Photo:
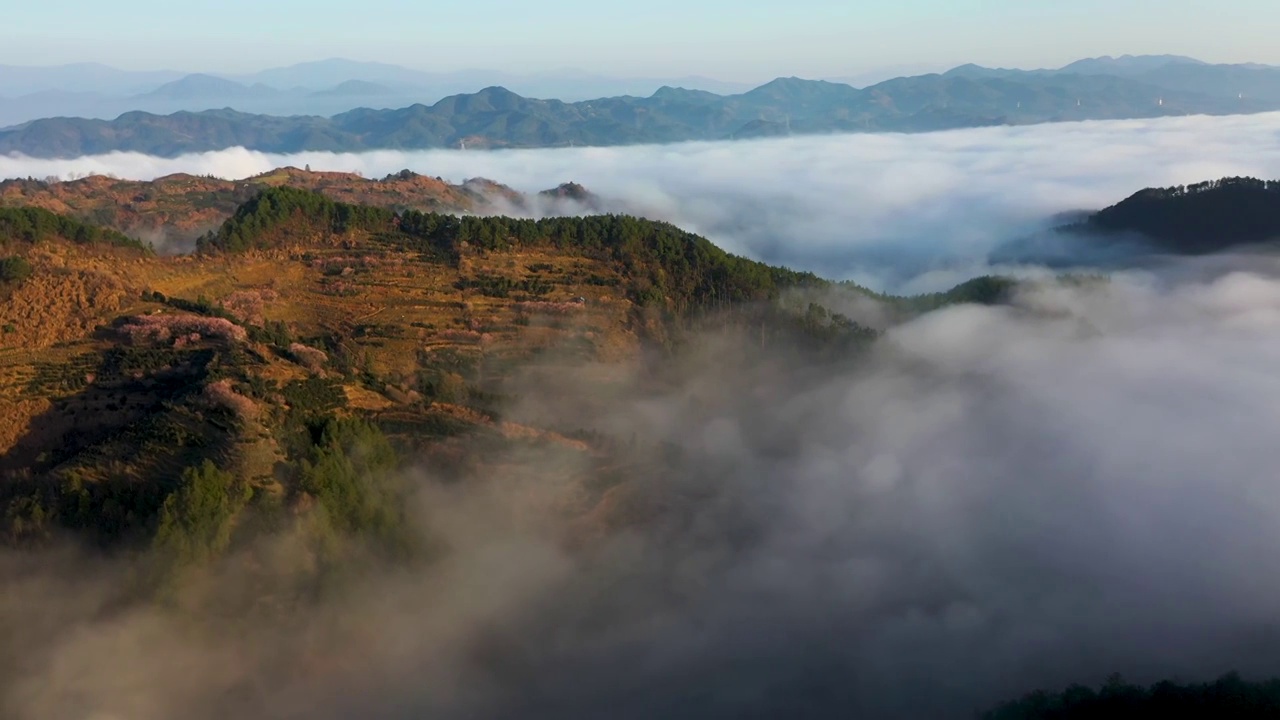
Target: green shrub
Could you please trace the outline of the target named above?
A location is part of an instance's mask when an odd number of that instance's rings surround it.
[[[103,244],[151,252],[148,246],[115,230],[88,224],[36,207],[0,208],[0,238],[21,240],[30,244],[53,238],[62,238],[83,245],[94,245]]]
[[[238,482],[234,476],[219,469],[212,461],[206,460],[201,466],[188,468],[183,474],[180,487],[166,498],[160,512],[160,520],[153,546],[170,562],[177,566],[207,562],[225,551],[230,543],[233,521],[236,515],[248,502],[252,494],[251,488],[246,484]]]
[[[28,261],[23,256],[10,256],[12,257],[0,258],[0,282],[20,283],[30,277],[33,273],[33,269]]]
[[[388,440],[376,426],[362,420],[329,418],[311,429],[315,441],[308,458],[301,463],[299,489],[315,497],[324,510],[333,528],[340,532],[367,536],[390,548],[408,547],[402,497],[394,476],[400,461]]]

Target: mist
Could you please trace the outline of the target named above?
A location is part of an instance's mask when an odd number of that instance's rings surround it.
[[[566,524],[585,467],[516,451],[492,464],[508,470],[444,484],[427,461],[410,471],[415,515],[445,551],[428,563],[401,568],[367,562],[343,592],[268,624],[247,613],[121,604],[132,564],[64,551],[33,559],[0,555],[1,715],[16,718],[386,718],[725,718],[762,717],[961,718],[1034,689],[1098,683],[1115,671],[1134,681],[1207,680],[1233,669],[1254,677],[1280,675],[1280,492],[1274,472],[1280,465],[1280,257],[1259,251],[1170,260],[1089,282],[1057,281],[1040,268],[1007,306],[953,306],[889,328],[864,356],[819,363],[780,352],[746,352],[733,330],[709,331],[661,368],[661,383],[642,370],[602,388],[582,372],[518,379],[507,415],[563,428],[592,427],[638,444],[636,482]],[[271,157],[236,150],[169,161],[118,155],[64,163],[0,158],[6,176],[96,171],[141,178],[181,171],[241,177],[285,163],[382,175],[404,167],[457,180],[480,174],[531,191],[572,179],[607,198],[702,233],[737,253],[899,289],[930,288],[984,267],[989,249],[1056,212],[1111,203],[1140,188],[1232,175],[1278,176],[1280,115],[1005,128],[912,136],[856,136],[618,149]],[[251,595],[248,567],[287,572],[298,554],[288,533],[226,559],[200,586],[207,597]]]
[[[296,612],[285,625],[152,608],[112,609],[124,569],[63,555],[36,563],[5,559],[4,651],[0,703],[8,717],[253,718],[779,717],[958,718],[1035,688],[1099,682],[1113,671],[1143,683],[1171,677],[1202,681],[1232,669],[1252,675],[1280,674],[1275,608],[1280,602],[1280,491],[1275,485],[1280,395],[1280,259],[1236,254],[1115,275],[1107,283],[1031,284],[1007,307],[955,306],[890,329],[865,359],[833,365],[797,364],[792,357],[732,357],[732,334],[710,333],[670,368],[664,390],[636,380],[607,398],[579,377],[527,379],[511,414],[598,427],[674,454],[628,490],[639,521],[573,544],[557,508],[573,493],[573,470],[516,453],[503,461],[511,473],[440,485],[427,464],[416,471],[418,517],[450,550],[434,563],[404,569],[369,565],[339,597]],[[214,595],[244,591],[239,555],[205,584]],[[288,538],[252,559],[291,557]]]
[[[1145,187],[1183,184],[1232,175],[1280,177],[1280,113],[1259,115],[1065,123],[961,130],[941,133],[810,136],[768,140],[625,147],[492,151],[382,151],[357,154],[305,153],[283,157],[235,149],[168,159],[121,153],[63,161],[0,156],[0,177],[110,175],[132,179],[149,179],[176,172],[242,178],[285,165],[335,171],[356,171],[373,178],[405,169],[458,182],[480,175],[531,193],[575,180],[606,200],[606,209],[665,220],[702,235],[732,252],[894,292],[934,291],[990,270],[983,258],[1001,243],[1043,228],[1054,213],[1106,207]]]

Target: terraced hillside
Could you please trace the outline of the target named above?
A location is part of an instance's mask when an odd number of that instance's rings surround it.
[[[176,671],[193,683],[138,717],[171,717],[187,706],[218,716],[251,716],[294,687],[336,687],[345,695],[354,668],[378,660],[391,635],[405,636],[397,606],[425,608],[438,589],[469,604],[499,600],[539,614],[547,607],[507,580],[509,571],[562,578],[570,565],[624,569],[629,538],[679,539],[704,532],[710,514],[729,513],[730,542],[756,542],[751,515],[731,507],[752,484],[724,454],[723,413],[739,408],[771,408],[876,354],[878,333],[823,305],[828,299],[871,306],[883,323],[955,302],[999,302],[1010,286],[988,278],[933,297],[890,298],[729,255],[703,239],[666,224],[613,215],[532,220],[435,214],[337,202],[323,194],[281,185],[249,198],[190,255],[162,256],[123,234],[32,207],[0,209],[0,550],[11,609],[0,649],[5,716],[54,717],[73,704],[119,714],[166,695],[120,683],[116,665],[128,666],[148,689]],[[103,686],[69,697],[27,693],[29,676],[46,686],[44,668],[64,658],[112,666]],[[479,621],[458,636],[460,658],[505,672],[502,628]],[[741,429],[788,449],[811,441],[782,411],[776,420]],[[230,647],[225,673],[202,663],[174,663],[168,648]],[[145,637],[110,630],[132,648],[83,649],[80,638],[137,621],[153,629]],[[448,613],[422,613],[452,627]],[[514,543],[516,555],[490,550]],[[493,576],[492,557],[508,566]]]
[[[339,203],[319,194],[283,186],[264,191],[200,241],[201,253],[159,257],[128,238],[39,210],[3,211],[45,230],[7,233],[0,254],[26,269],[0,286],[0,465],[4,532],[10,543],[42,542],[66,530],[82,532],[109,546],[149,541],[156,531],[164,501],[183,486],[183,473],[206,462],[247,484],[256,502],[304,508],[324,493],[308,491],[299,472],[329,422],[365,422],[441,474],[472,473],[489,463],[506,464],[512,442],[529,452],[553,453],[576,480],[562,485],[586,517],[608,488],[582,494],[600,468],[621,462],[595,430],[588,411],[554,412],[521,398],[570,376],[585,396],[607,396],[610,385],[633,381],[648,351],[670,352],[700,313],[743,303],[770,306],[786,288],[820,284],[818,279],[734,257],[669,225],[621,217],[570,218],[536,221],[426,214]],[[757,336],[790,345],[785,333],[807,334],[821,344],[864,341],[870,332],[838,316],[804,316],[775,309],[748,321],[762,324]]]

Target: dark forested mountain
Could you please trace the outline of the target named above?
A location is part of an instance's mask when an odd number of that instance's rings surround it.
[[[574,145],[609,145],[728,139],[810,133],[873,131],[922,131],[1005,124],[1269,110],[1280,108],[1280,78],[1273,97],[1210,94],[1200,87],[1209,81],[1184,79],[1187,90],[1163,88],[1139,79],[1109,75],[1013,73],[980,69],[896,79],[863,89],[832,82],[782,78],[734,96],[664,86],[649,97],[620,96],[571,103],[527,98],[496,85],[471,94],[451,95],[431,105],[419,104],[392,110],[359,109],[328,117],[255,115],[228,109],[158,115],[133,111],[110,121],[72,118],[42,119],[0,132],[0,152],[42,157],[65,157],[120,150],[166,155],[239,146],[268,152],[343,151],[453,147],[550,147]],[[185,78],[156,91],[176,95],[217,85],[222,96],[249,97],[270,91],[260,85],[227,92],[228,81],[206,76]],[[367,83],[354,89],[369,93]]]
[[[1152,252],[1182,255],[1200,255],[1280,239],[1280,181],[1266,181],[1253,178],[1232,177],[1183,186],[1144,189],[1114,205],[1093,213],[1079,213],[1069,222],[1042,233],[1007,243],[991,254],[992,262],[1032,262],[1058,266],[1078,265],[1083,262],[1128,264],[1134,257]]]
[[[1160,249],[1178,253],[1197,254],[1217,251],[1238,245],[1264,242],[1280,238],[1280,182],[1236,177],[1184,186],[1143,190],[1089,217],[1083,228],[1101,234],[1134,233],[1155,243]]]
[[[1180,683],[1167,680],[1148,687],[1127,683],[1117,675],[1097,690],[1077,684],[1060,693],[1036,692],[1018,700],[1007,703],[982,715],[983,720],[1105,720],[1146,717],[1183,717],[1198,720],[1225,718],[1246,720],[1276,717],[1280,710],[1280,680],[1248,681],[1233,672],[1211,683]]]

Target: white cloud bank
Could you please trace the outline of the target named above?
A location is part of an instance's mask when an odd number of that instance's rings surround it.
[[[566,477],[562,460],[542,466],[518,449],[506,458],[514,475],[476,477],[428,493],[425,522],[450,550],[437,564],[384,574],[374,571],[334,601],[299,607],[286,627],[241,625],[221,615],[195,619],[152,608],[112,610],[99,583],[108,564],[68,568],[46,560],[24,571],[0,552],[0,635],[18,640],[0,648],[0,715],[16,718],[320,718],[629,718],[854,717],[884,720],[971,718],[977,709],[1036,688],[1098,682],[1114,671],[1141,683],[1168,677],[1205,681],[1234,668],[1250,676],[1280,674],[1276,611],[1280,603],[1280,446],[1280,266],[1274,258],[1240,256],[1188,262],[1175,273],[1128,272],[1098,287],[1048,286],[1024,295],[1013,307],[956,307],[895,328],[857,367],[800,367],[727,352],[710,336],[705,353],[683,358],[667,391],[644,387],[602,399],[576,374],[527,383],[515,413],[535,412],[680,448],[681,460],[637,481],[657,494],[661,514],[576,554],[562,549],[554,512],[540,524],[536,498]]]
[[[856,368],[797,368],[715,346],[677,368],[668,393],[642,388],[601,399],[576,375],[522,387],[522,407],[574,423],[668,441],[685,453],[680,472],[653,478],[670,510],[655,525],[619,535],[576,558],[536,531],[526,537],[508,521],[529,497],[483,477],[467,487],[496,488],[482,500],[432,497],[430,523],[457,548],[443,567],[372,579],[358,596],[299,617],[300,638],[225,630],[221,619],[204,636],[162,613],[112,614],[96,604],[81,573],[66,573],[50,590],[44,575],[0,568],[10,593],[0,595],[0,636],[20,638],[0,652],[0,709],[8,717],[252,718],[780,717],[955,718],[1035,687],[1099,681],[1115,670],[1143,682],[1169,677],[1201,681],[1231,669],[1257,675],[1280,675],[1280,487],[1275,480],[1280,463],[1280,267],[1275,258],[1233,254],[1119,274],[1104,286],[1049,286],[1023,296],[1014,307],[958,307],[895,327]],[[1179,183],[1232,174],[1280,176],[1279,115],[983,130],[930,135],[811,138],[752,143],[545,152],[263,156],[236,151],[171,161],[133,158],[136,177],[180,170],[242,176],[286,162],[380,174],[404,167],[457,179],[484,174],[530,190],[573,178],[605,194],[644,202],[728,244],[763,255],[852,261],[881,241],[975,257],[1001,234],[1056,210],[1107,203],[1143,185]]]
[[[0,156],[0,177],[107,175],[143,180],[177,172],[241,178],[286,165],[381,176],[404,169],[457,181],[481,175],[529,192],[573,180],[618,203],[620,209],[672,222],[706,236],[727,249],[759,259],[814,270],[830,277],[861,279],[888,289],[920,289],[902,284],[930,268],[960,268],[922,282],[932,289],[956,279],[998,242],[1035,226],[1055,212],[1105,207],[1142,187],[1190,183],[1234,174],[1280,178],[1280,113],[1258,115],[1070,123],[976,129],[937,133],[812,136],[772,140],[604,148],[498,151],[382,151],[354,154],[313,153],[274,155],[234,149],[168,159],[122,153],[60,161]]]

